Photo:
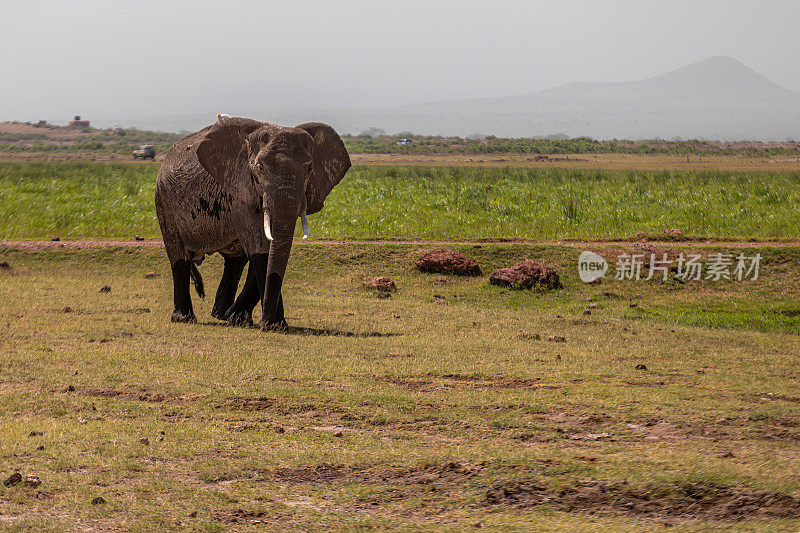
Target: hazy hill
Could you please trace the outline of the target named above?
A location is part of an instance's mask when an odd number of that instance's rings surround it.
[[[571,136],[587,135],[598,138],[688,138],[781,140],[800,137],[800,94],[782,88],[735,59],[724,56],[717,56],[655,77],[629,82],[601,83],[573,83],[528,95],[499,98],[440,102],[382,110],[364,110],[341,114],[331,114],[330,119],[346,129],[352,130],[376,125],[389,131],[411,131],[423,133],[465,135],[476,132],[512,137],[524,137],[564,132]]]
[[[591,136],[599,139],[696,138],[727,140],[773,140],[800,139],[800,94],[782,88],[735,59],[724,56],[716,56],[661,75],[636,81],[605,83],[572,83],[528,95],[483,99],[444,101],[377,109],[336,109],[289,111],[258,102],[241,102],[240,109],[223,110],[211,109],[201,114],[124,117],[113,118],[114,124],[167,131],[194,130],[212,122],[219,111],[245,115],[287,125],[314,120],[329,122],[341,132],[357,134],[371,127],[377,127],[391,133],[406,131],[422,134],[467,136],[476,133],[491,134],[504,137],[529,137],[565,133],[570,136]]]
[[[681,97],[707,99],[732,99],[753,98],[800,97],[800,93],[795,93],[780,87],[734,58],[723,56],[715,56],[661,75],[637,81],[610,83],[572,83],[538,93],[535,97],[568,98],[595,98],[599,97],[618,98],[622,97],[635,98],[666,98]]]

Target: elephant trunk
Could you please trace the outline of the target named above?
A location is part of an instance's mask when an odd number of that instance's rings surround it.
[[[263,312],[263,323],[267,325],[283,322],[283,316],[277,316],[280,300],[282,283],[285,274],[292,245],[298,210],[297,204],[290,198],[277,198],[275,202],[270,202],[265,194],[264,201],[265,213],[264,217],[266,237],[271,241],[267,266],[265,292]]]

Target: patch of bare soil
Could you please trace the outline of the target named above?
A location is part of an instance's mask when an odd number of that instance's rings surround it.
[[[676,425],[663,420],[658,420],[645,423],[641,425],[635,424],[628,424],[638,434],[643,436],[645,440],[676,440],[686,436],[686,432]]]
[[[665,386],[665,381],[659,381],[637,380],[621,380],[622,384],[640,387],[648,387],[648,388]]]
[[[416,484],[455,484],[462,483],[481,473],[484,468],[483,464],[455,461],[450,461],[439,465],[432,465],[416,468],[391,471],[387,470],[378,470],[368,467],[322,464],[313,466],[294,468],[280,468],[265,472],[265,476],[279,483],[296,484],[327,484],[337,482],[353,482],[362,483],[407,485]]]
[[[800,515],[800,500],[786,493],[750,491],[744,488],[702,483],[679,483],[639,486],[621,483],[588,482],[560,488],[553,487],[534,481],[502,481],[489,486],[483,504],[488,506],[503,505],[522,507],[546,506],[569,512],[606,513],[692,519],[737,520],[770,517],[795,517]]]
[[[309,529],[309,524],[303,521],[292,509],[263,511],[259,510],[248,510],[240,508],[233,509],[219,509],[212,512],[212,518],[228,524],[246,525],[247,524],[258,525],[279,531],[305,531]],[[282,501],[285,506],[291,508],[304,508],[316,511],[330,511],[338,513],[356,513],[369,512],[361,508],[353,507],[346,508],[335,506],[326,501],[303,496],[295,496],[290,499]],[[341,524],[328,523],[315,521],[313,526],[314,530],[336,530],[340,528]]]
[[[263,397],[237,397],[232,399],[232,404],[235,409],[247,411],[252,411],[271,410],[279,404],[279,400],[277,398]]]
[[[266,472],[266,477],[278,482],[292,484],[321,484],[358,479],[364,470],[355,467],[340,465],[332,465],[323,463],[323,464],[305,467],[293,468],[279,468]]]
[[[309,418],[325,418],[329,417],[340,418],[342,412],[334,408],[328,408],[314,404],[295,404],[287,403],[284,399],[275,397],[257,397],[241,396],[228,399],[228,405],[231,409],[246,411],[270,411],[280,415],[294,415]]]
[[[800,433],[799,433],[782,428],[767,427],[758,432],[759,436],[765,440],[774,441],[796,442],[800,442]]]
[[[640,438],[646,441],[671,441],[695,438],[721,438],[728,435],[714,427],[709,426],[699,422],[688,426],[681,426],[662,419],[652,419],[634,423],[630,422],[623,425],[621,420],[603,413],[596,413],[585,415],[578,415],[567,412],[556,412],[548,415],[546,420],[558,424],[560,430],[574,440],[593,440],[623,438],[631,431],[635,438]]]
[[[384,359],[407,358],[413,358],[415,355],[408,353],[403,353],[391,352],[383,353],[371,352],[373,353],[365,352],[364,352],[354,354],[359,357],[363,357],[369,359]]]
[[[429,245],[447,246],[483,243],[505,243],[543,245],[560,245],[578,248],[613,246],[630,243],[642,250],[659,250],[664,247],[674,246],[675,242],[661,241],[635,244],[633,239],[601,240],[577,240],[541,241],[522,239],[494,238],[496,239],[487,239],[452,241],[433,241],[422,239],[397,241],[375,240],[363,241],[351,240],[347,241],[331,240],[309,241],[315,244],[326,244],[330,245],[353,244],[363,245],[374,244],[411,245],[423,243]],[[45,240],[0,240],[0,248],[7,248],[23,250],[35,250],[55,248],[74,248],[79,249],[112,247],[164,247],[161,239],[137,241],[135,237],[129,240],[61,240],[57,241]],[[680,243],[681,247],[696,247],[703,248],[724,246],[731,248],[800,247],[800,240],[728,240],[695,238]]]
[[[770,393],[765,394],[767,395],[757,395],[757,401],[780,401],[790,403],[800,404],[800,397],[793,396],[777,395]]]
[[[690,240],[683,232],[680,228],[672,228],[671,229],[667,229],[662,233],[654,233],[640,232],[636,235],[639,239],[647,241],[677,241],[675,242]]]
[[[260,523],[268,519],[272,518],[268,513],[261,511],[246,511],[242,509],[225,509],[212,512],[212,517],[225,523],[232,524]]]
[[[94,397],[109,398],[116,398],[135,401],[140,401],[154,403],[176,402],[181,403],[195,401],[203,397],[203,395],[180,395],[169,393],[159,393],[153,392],[143,387],[137,389],[123,390],[108,388],[103,388],[87,389],[80,391],[81,394]]]
[[[457,388],[481,389],[490,390],[525,389],[557,389],[561,386],[542,382],[541,378],[515,378],[500,376],[470,376],[458,374],[446,374],[440,376],[376,377],[376,380],[397,385],[414,392],[431,392]]]
[[[616,420],[609,415],[604,413],[595,413],[584,415],[577,415],[567,412],[561,411],[549,414],[547,417],[550,421],[565,425],[569,427],[579,427],[588,426],[592,427],[600,425],[604,425]]]

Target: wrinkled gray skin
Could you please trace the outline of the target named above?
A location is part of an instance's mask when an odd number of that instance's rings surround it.
[[[224,272],[216,295],[212,316],[237,324],[252,324],[252,309],[260,301],[263,307],[262,330],[285,327],[281,289],[293,240],[296,222],[302,211],[312,214],[322,209],[326,197],[350,167],[350,159],[341,139],[331,127],[321,123],[309,123],[290,128],[243,118],[223,118],[215,124],[181,139],[167,153],[158,175],[155,191],[156,211],[173,274],[175,307],[171,317],[173,322],[196,322],[188,287],[192,278],[199,296],[204,296],[203,282],[197,267],[207,255],[219,252],[225,259]],[[247,279],[238,299],[236,293],[241,274],[249,261]]]

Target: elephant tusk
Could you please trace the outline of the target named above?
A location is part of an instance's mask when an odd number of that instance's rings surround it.
[[[271,230],[271,222],[268,210],[266,206],[267,202],[266,196],[265,194],[264,201],[264,232],[266,237],[268,241],[273,241]]]
[[[301,213],[300,215],[303,232],[303,241],[309,237],[309,225],[307,217],[307,210],[306,199],[303,195],[303,203]]]

